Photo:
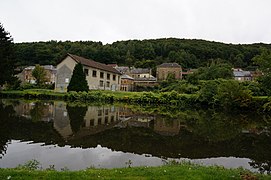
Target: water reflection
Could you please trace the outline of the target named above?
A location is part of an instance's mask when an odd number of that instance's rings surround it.
[[[94,166],[111,167],[115,167],[126,166],[123,159],[121,164],[115,163],[112,157],[116,152],[121,154],[121,157],[132,158],[135,165],[144,165],[144,163],[135,163],[144,160],[145,164],[160,165],[162,161],[161,157],[166,158],[185,158],[192,159],[208,164],[216,163],[228,167],[235,167],[237,164],[246,168],[258,169],[261,172],[270,172],[271,152],[269,151],[271,147],[270,130],[270,117],[257,114],[245,113],[247,114],[232,114],[207,110],[186,110],[186,111],[165,107],[145,107],[125,105],[91,105],[72,103],[67,103],[60,101],[41,101],[31,102],[5,99],[0,101],[0,148],[1,154],[0,167],[12,167],[7,165],[11,157],[9,149],[15,151],[22,148],[11,148],[15,146],[27,146],[15,140],[24,141],[29,141],[32,143],[42,143],[43,147],[38,148],[35,146],[37,152],[49,153],[46,148],[58,149],[61,153],[69,155],[70,153],[74,154],[74,148],[82,148],[80,152],[91,151],[86,154],[92,153],[99,147],[106,148],[107,155],[103,155],[108,159],[107,163],[97,160],[98,154],[91,156],[91,160],[94,164],[89,163]],[[72,164],[72,169],[85,168],[90,166],[79,166],[77,162],[69,160],[68,164]],[[20,152],[15,156],[22,160],[14,161],[13,166],[18,165],[23,159]],[[50,150],[50,156],[53,160],[59,154]],[[59,160],[53,164],[63,164],[64,160]],[[24,158],[30,157],[33,153],[30,149],[28,155]],[[145,157],[146,154],[152,155],[152,159]],[[84,158],[80,155],[75,155],[83,161]],[[128,154],[133,153],[137,154],[135,157]],[[59,150],[62,146],[64,149]]]

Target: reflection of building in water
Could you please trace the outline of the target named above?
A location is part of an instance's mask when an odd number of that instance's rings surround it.
[[[19,103],[14,105],[14,109],[16,113],[18,116],[22,116],[26,118],[31,119],[38,121],[44,121],[48,122],[53,120],[54,114],[54,108],[52,103],[48,102],[36,101],[38,102],[24,103]]]
[[[55,102],[54,128],[58,131],[61,136],[66,139],[69,138],[77,138],[97,133],[113,127],[118,121],[119,117],[119,111],[117,107],[113,106],[88,106],[87,109],[86,113],[84,117],[84,121],[82,125],[80,123],[80,130],[74,134],[73,130],[72,132],[71,122],[69,117],[69,113],[67,112],[66,103],[62,102]],[[71,136],[74,135],[73,137]]]
[[[173,135],[171,136],[179,134],[180,129],[181,125],[180,124],[180,120],[168,120],[161,118],[157,118],[154,122],[154,131],[162,135]]]
[[[70,122],[66,108],[66,104],[65,102],[55,101],[54,104],[55,109],[54,123],[54,127],[63,138],[66,139],[73,134],[71,127]]]
[[[119,120],[124,121],[131,119],[135,114],[134,114],[130,108],[127,108],[123,106],[124,107],[119,107]]]
[[[85,121],[84,126],[85,128],[90,127],[101,125],[105,125],[113,123],[119,120],[119,111],[117,107],[113,106],[99,106],[101,107],[93,106],[89,106],[84,119]]]
[[[121,122],[116,126],[123,128],[124,128],[128,126],[131,127],[139,127],[152,128],[153,126],[154,131],[162,135],[177,135],[179,132],[181,127],[180,122],[180,120],[170,120],[162,119],[156,116],[152,115],[141,114],[138,112],[135,113],[128,108],[120,108],[120,118]]]

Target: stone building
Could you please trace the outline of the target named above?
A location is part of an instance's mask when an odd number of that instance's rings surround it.
[[[68,85],[71,79],[73,70],[75,66],[77,63],[81,63],[83,66],[84,71],[86,75],[86,79],[88,83],[89,89],[94,89],[109,90],[116,91],[120,90],[120,81],[121,81],[120,77],[121,73],[112,67],[95,61],[78,56],[70,54],[68,54],[57,66],[57,70],[56,83],[55,90],[59,92],[66,92],[67,90]]]
[[[133,91],[134,87],[134,78],[130,77],[129,75],[123,74],[121,77],[121,86],[120,90],[123,91]]]
[[[157,67],[157,80],[159,81],[166,80],[171,74],[173,78],[178,79],[182,79],[182,69],[180,65],[176,63],[164,63],[158,66]]]
[[[35,84],[36,82],[35,78],[32,75],[32,73],[35,68],[35,66],[29,66],[25,68],[24,68],[22,72],[17,75],[17,76],[22,82],[23,83],[28,83]],[[44,65],[40,67],[43,67],[45,69],[46,75],[46,80],[48,80],[44,83],[48,84],[52,84],[55,83],[56,73],[56,68],[52,65]]]
[[[252,75],[250,71],[245,71],[239,68],[235,69],[233,69],[233,71],[234,79],[240,81],[251,81],[252,79]]]

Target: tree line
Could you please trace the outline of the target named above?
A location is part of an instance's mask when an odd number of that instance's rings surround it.
[[[92,59],[105,64],[116,63],[119,65],[132,66],[146,68],[154,68],[158,65],[165,62],[177,62],[184,68],[197,68],[208,65],[211,61],[219,59],[225,61],[233,67],[238,67],[251,69],[254,66],[252,58],[260,54],[261,52],[260,48],[263,47],[271,50],[271,44],[261,44],[263,43],[244,45],[246,44],[229,44],[200,40],[195,40],[171,38],[165,38],[163,39],[139,40],[118,41],[111,44],[102,44],[102,42],[84,41],[78,41],[74,42],[68,41],[55,41],[41,42],[19,43],[15,43],[15,58],[18,66],[25,66],[37,64],[45,65],[46,64],[51,64],[55,65],[64,58],[67,53],[75,54],[81,56]]]

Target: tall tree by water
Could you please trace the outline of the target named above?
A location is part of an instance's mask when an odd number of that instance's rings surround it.
[[[15,64],[14,57],[14,53],[13,46],[14,48],[13,40],[10,34],[6,31],[5,30],[2,24],[0,22],[0,86],[6,83],[10,83],[14,81],[14,76],[13,78],[14,72],[14,62]]]
[[[265,92],[267,95],[271,96],[271,87],[270,89],[271,82],[271,51],[265,48],[261,48],[261,54],[254,57],[253,60],[255,64],[259,65],[259,69],[263,72],[263,77],[262,75],[259,79],[258,77],[258,82],[259,82],[262,88]]]
[[[76,64],[75,68],[74,68],[70,83],[69,84],[67,88],[68,92],[71,91],[77,91],[75,92],[82,91],[88,91],[89,89],[88,84],[86,78],[86,76],[83,70],[83,67],[81,63],[77,63],[79,64]]]

